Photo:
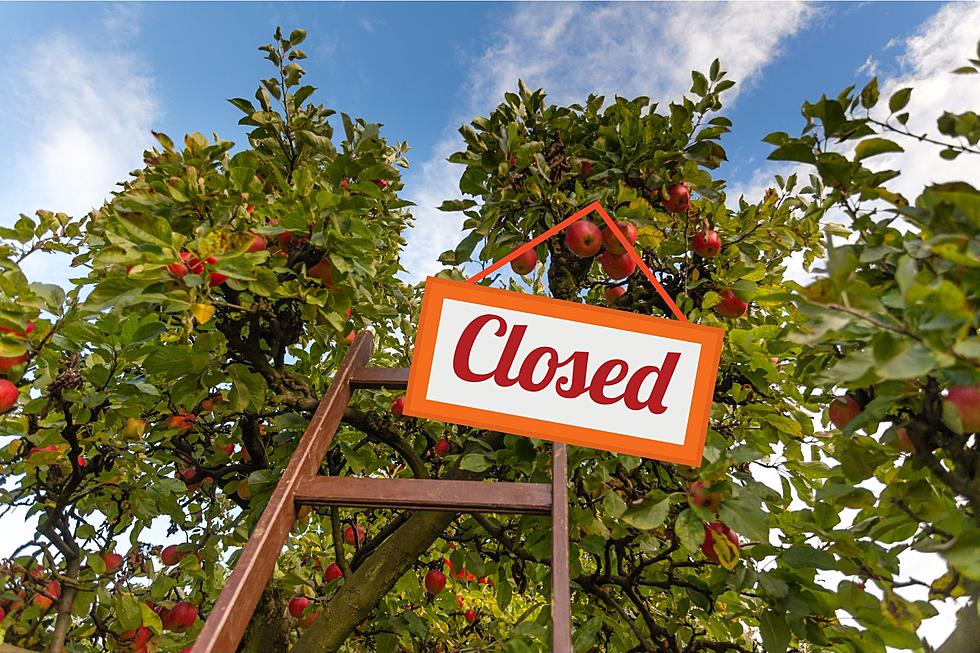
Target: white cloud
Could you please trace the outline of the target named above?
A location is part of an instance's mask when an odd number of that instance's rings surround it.
[[[0,96],[0,111],[8,121],[0,131],[0,150],[12,154],[0,161],[0,224],[11,225],[19,213],[33,214],[39,207],[79,216],[100,204],[129,172],[141,165],[142,151],[152,143],[151,124],[157,113],[157,102],[153,93],[153,81],[136,57],[120,51],[91,49],[72,37],[52,35],[36,40],[36,45],[10,44],[0,65],[8,92]],[[33,255],[24,265],[32,279],[64,284],[67,275],[63,259],[57,262]],[[121,14],[113,14],[114,30],[124,29],[119,22]],[[30,66],[19,65],[30,60]]]
[[[496,31],[501,38],[469,64],[472,72],[467,92],[468,106],[462,107],[452,127],[490,109],[522,79],[532,88],[544,87],[553,103],[581,102],[591,93],[628,96],[647,95],[656,101],[674,99],[690,88],[692,68],[707,71],[713,57],[719,57],[730,78],[740,83],[726,95],[729,102],[756,77],[764,66],[778,55],[780,41],[800,30],[817,11],[814,5],[792,2],[768,3],[627,3],[621,4],[521,3]],[[444,157],[462,142],[454,132],[444,138],[418,173],[409,173],[409,196],[415,203],[416,227],[406,234],[409,244],[403,259],[413,280],[439,268],[436,257],[460,240],[462,215],[441,213],[434,208],[443,200],[459,196],[458,181],[462,166],[447,164]]]

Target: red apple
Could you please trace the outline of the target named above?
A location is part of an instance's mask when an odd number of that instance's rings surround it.
[[[636,263],[629,254],[616,255],[608,251],[599,256],[599,262],[604,272],[612,279],[624,279],[633,274],[637,267]]]
[[[604,245],[607,252],[611,252],[612,254],[621,255],[626,253],[626,249],[608,226],[605,226],[601,231]],[[628,222],[622,223],[615,223],[631,245],[636,242],[638,235],[637,227],[633,224]]]
[[[267,242],[264,237],[253,233],[249,233],[252,237],[248,247],[247,252],[252,253],[267,250]]]
[[[46,584],[43,592],[36,594],[33,598],[33,604],[43,610],[47,610],[60,596],[61,592],[61,584],[56,580],[49,580]]]
[[[333,266],[327,257],[323,257],[319,262],[307,269],[307,277],[318,279],[326,286],[331,287],[335,284],[333,273]]]
[[[424,588],[427,593],[435,595],[441,592],[444,588],[446,584],[446,576],[441,570],[433,569],[428,571],[424,578]]]
[[[252,205],[247,205],[245,211],[250,214],[254,212],[254,206]]]
[[[841,429],[845,428],[848,424],[862,412],[862,407],[858,401],[851,395],[845,395],[842,397],[836,397],[830,404],[828,410],[828,415],[830,420],[837,428]]]
[[[17,386],[7,379],[0,379],[0,413],[7,412],[16,405],[18,397],[18,390]]]
[[[375,179],[371,181],[383,190],[387,187],[389,182],[387,180],[383,179]]]
[[[593,163],[589,161],[583,161],[581,164],[581,176],[587,177],[591,174]]]
[[[177,415],[174,415],[168,418],[166,423],[168,429],[177,429],[186,431],[192,428],[196,420],[196,416],[182,409],[179,410]]]
[[[720,302],[714,306],[714,310],[723,317],[732,319],[744,316],[747,312],[747,304],[738,297],[729,287],[722,290],[718,293],[721,298]]]
[[[471,624],[475,622],[477,618],[476,612],[472,609],[467,609],[464,613],[464,617],[467,622]]]
[[[114,552],[103,554],[102,559],[106,569],[106,573],[113,574],[119,569],[123,561],[123,556]]]
[[[210,271],[208,282],[210,287],[218,286],[225,282],[228,278],[227,275],[212,271]],[[214,257],[208,257],[206,260],[210,267],[218,264],[218,259]]]
[[[309,599],[304,596],[295,596],[288,602],[288,610],[290,615],[297,619],[301,617],[310,603]]]
[[[714,258],[720,253],[721,245],[720,235],[714,230],[708,229],[702,232],[698,232],[694,237],[692,243],[692,248],[695,253],[703,258]]]
[[[0,608],[0,623],[2,623],[6,615],[4,610],[1,606]]]
[[[164,565],[170,566],[178,564],[182,559],[192,554],[188,551],[179,551],[177,545],[169,545],[161,551],[160,558]]]
[[[434,452],[437,457],[442,458],[449,454],[451,447],[449,441],[445,438],[441,438],[434,447]]]
[[[342,190],[346,190],[346,189],[352,182],[353,181],[349,178],[343,178],[340,182],[339,186]]]
[[[945,401],[952,405],[958,412],[961,418],[964,433],[980,432],[980,385],[972,386],[956,386],[948,389]],[[2,412],[2,406],[0,406],[0,412]]]
[[[565,234],[565,242],[566,246],[571,252],[577,256],[585,258],[594,256],[599,250],[602,244],[602,235],[600,229],[593,223],[586,220],[580,220],[567,227]]]
[[[353,546],[355,543],[355,528],[348,526],[344,530],[343,537],[345,544]],[[356,544],[359,545],[365,541],[366,537],[364,528],[358,524],[356,526]]]
[[[0,357],[0,374],[5,374],[15,366],[25,362],[28,360],[28,353],[17,356],[5,357]]]
[[[320,616],[320,612],[311,612],[301,619],[299,621],[299,626],[305,629],[310,627],[316,620]]]
[[[690,204],[690,190],[685,182],[680,182],[669,185],[666,192],[661,191],[661,200],[665,208],[670,212],[682,212],[687,210]]]
[[[173,632],[183,632],[192,627],[197,620],[198,612],[197,607],[188,602],[182,601],[177,603],[170,610],[168,617],[170,628]]]
[[[714,536],[721,535],[725,537],[738,549],[739,543],[737,534],[728,527],[723,522],[714,522],[705,526],[705,537],[701,548],[706,557],[713,562],[717,563],[719,560],[718,556],[714,549]]]
[[[119,635],[118,640],[125,648],[125,650],[131,653],[145,653],[146,649],[146,645],[152,636],[152,632],[145,626],[140,626],[138,629],[126,631]]]
[[[717,492],[705,492],[705,484],[702,480],[698,480],[690,484],[687,492],[693,505],[706,507],[713,512],[717,512],[722,499],[721,493]]]
[[[536,252],[533,248],[531,248],[510,262],[511,267],[514,272],[521,275],[525,275],[531,272],[536,266],[538,259]]]
[[[605,288],[604,294],[607,304],[612,304],[620,297],[626,294],[627,290],[625,286],[613,286]]]
[[[405,400],[405,396],[402,395],[395,398],[392,403],[390,409],[393,414],[397,417],[403,417],[403,412]]]
[[[9,333],[14,335],[19,338],[25,338],[35,330],[35,324],[33,321],[29,321],[27,326],[24,332],[20,332],[9,328],[4,327],[0,327],[0,333]]]
[[[327,582],[332,582],[338,579],[343,577],[343,573],[341,569],[337,563],[331,563],[324,572],[324,580]]]

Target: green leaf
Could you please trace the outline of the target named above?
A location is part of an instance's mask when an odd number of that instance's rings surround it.
[[[143,622],[141,603],[130,594],[126,593],[121,593],[116,596],[116,615],[123,630],[131,630],[139,627]]]
[[[760,634],[761,634],[766,653],[786,653],[790,639],[790,633],[788,625],[784,616],[770,610],[763,612],[759,619]]]
[[[650,530],[658,528],[664,523],[670,508],[670,502],[668,498],[658,500],[647,497],[638,504],[630,507],[622,516],[622,520],[628,524],[640,530]]]
[[[790,161],[814,164],[816,163],[816,158],[810,146],[801,141],[791,141],[776,148],[768,157],[769,160]]]
[[[461,460],[459,464],[460,469],[477,473],[482,472],[488,469],[492,466],[492,462],[486,455],[475,453],[471,453],[465,455]]]
[[[891,113],[898,113],[908,104],[913,88],[904,88],[895,92],[889,99],[889,109]]]
[[[855,150],[855,161],[859,161],[874,156],[886,153],[895,152],[903,152],[904,150],[900,145],[888,139],[877,137],[865,139],[858,143]]]
[[[699,549],[704,540],[704,522],[690,509],[685,509],[678,516],[675,522],[675,531],[684,549],[692,553]]]

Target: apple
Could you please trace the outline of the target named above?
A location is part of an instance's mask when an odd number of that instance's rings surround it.
[[[29,321],[25,331],[21,332],[8,328],[4,327],[0,327],[0,333],[9,333],[14,335],[19,338],[23,339],[32,333],[35,329],[35,324],[33,321]]]
[[[687,493],[690,498],[690,502],[696,506],[701,506],[705,507],[713,512],[717,512],[722,500],[722,495],[718,492],[705,493],[705,483],[701,480],[697,480],[689,485]]]
[[[343,573],[341,569],[337,563],[332,563],[328,565],[324,572],[324,580],[327,582],[332,582],[338,579],[343,577]]]
[[[341,180],[339,185],[342,190],[346,190],[348,186],[352,183],[352,179],[346,177]]]
[[[252,205],[247,205],[245,211],[250,214],[254,212],[254,206]]]
[[[219,392],[211,395],[200,402],[199,409],[205,412],[213,412],[215,404],[223,401],[223,394]]]
[[[0,413],[7,412],[16,405],[18,397],[18,390],[17,386],[7,379],[0,379]]]
[[[703,258],[714,258],[720,253],[721,245],[720,235],[714,230],[709,229],[695,234],[692,243],[692,250],[698,255]]]
[[[510,262],[510,266],[514,272],[520,275],[525,275],[531,272],[535,267],[538,261],[537,253],[532,247]]]
[[[494,585],[493,580],[487,577],[481,577],[478,582],[482,585],[488,585],[491,587],[495,586]]]
[[[49,580],[46,584],[43,592],[35,595],[32,600],[33,604],[43,610],[47,610],[61,595],[61,584],[56,580]]]
[[[119,635],[119,642],[124,645],[126,651],[133,653],[145,653],[147,649],[147,643],[152,636],[152,632],[145,626],[140,626],[138,629],[126,631]]]
[[[435,595],[441,592],[444,588],[446,584],[446,576],[441,570],[435,569],[431,569],[425,575],[423,585],[426,592],[432,595]]]
[[[591,174],[593,163],[589,161],[583,161],[581,164],[580,173],[582,177],[587,177]]]
[[[192,554],[188,551],[179,551],[177,545],[169,545],[161,551],[160,558],[164,565],[169,566],[176,565],[184,558]]]
[[[59,450],[57,445],[50,445],[45,447],[33,447],[29,450],[28,455],[29,457],[34,455],[38,453],[47,452],[56,452]]]
[[[144,420],[137,418],[128,418],[123,431],[123,437],[129,440],[137,439],[145,433],[146,423]]]
[[[599,250],[602,244],[602,235],[600,229],[593,223],[586,220],[580,220],[567,227],[565,234],[565,245],[574,255],[585,258],[594,256]]]
[[[391,405],[390,410],[395,416],[399,418],[403,416],[403,412],[405,400],[405,395],[400,395],[394,399]]]
[[[604,294],[607,304],[612,304],[620,297],[626,294],[627,290],[625,286],[613,286],[605,288]]]
[[[192,428],[196,420],[197,416],[182,409],[177,414],[168,418],[166,423],[168,429],[177,429],[187,431]]]
[[[717,563],[719,560],[718,555],[714,549],[714,536],[721,535],[725,537],[738,549],[739,543],[737,534],[722,522],[713,522],[705,525],[705,535],[701,550],[710,561]]]
[[[682,212],[687,210],[690,204],[690,192],[687,184],[683,182],[669,185],[665,194],[662,190],[660,195],[663,206],[670,212]]]
[[[300,619],[299,623],[300,627],[305,629],[310,627],[316,620],[320,616],[320,612],[313,612]]]
[[[0,623],[2,623],[6,615],[4,610],[1,606],[0,608]]]
[[[434,452],[437,457],[442,458],[449,454],[451,449],[451,445],[447,439],[444,437],[438,441],[434,447]]]
[[[744,316],[747,312],[748,305],[738,297],[730,287],[722,290],[718,293],[721,298],[720,302],[714,306],[714,310],[723,317],[732,319]]]
[[[375,179],[371,181],[383,190],[387,187],[389,182],[387,180],[383,179]]]
[[[170,609],[168,617],[169,629],[178,633],[186,631],[193,626],[197,619],[198,613],[197,607],[188,602],[182,601],[177,603]]]
[[[842,429],[846,427],[851,421],[861,413],[863,409],[859,402],[852,395],[845,395],[842,397],[837,397],[832,400],[828,409],[828,415],[830,420],[837,428]]]
[[[626,253],[626,249],[608,226],[605,226],[601,231],[604,245],[607,252],[611,252],[612,254],[621,255]],[[616,225],[631,245],[636,242],[638,235],[637,227],[633,223],[626,222],[624,223],[616,223]]]
[[[956,386],[948,389],[945,401],[957,410],[961,418],[964,433],[980,432],[980,385],[972,386]],[[2,412],[2,406],[0,406],[0,412]]]
[[[235,444],[233,443],[221,444],[215,443],[214,447],[214,451],[222,454],[227,457],[231,457],[234,452],[235,448]]]
[[[267,250],[267,242],[264,237],[250,232],[246,235],[250,235],[252,239],[249,244],[247,251],[249,253]]]
[[[352,546],[356,544],[359,546],[365,541],[366,537],[364,528],[358,524],[356,526],[356,541],[355,538],[355,529],[349,525],[344,529],[343,536],[344,543]]]
[[[179,253],[180,261],[171,264],[167,266],[168,271],[175,277],[182,278],[190,272],[197,274],[201,274],[204,268],[204,264],[190,253],[185,251]]]
[[[114,552],[103,554],[102,559],[106,569],[106,573],[113,574],[119,569],[123,561],[123,556]]]
[[[320,261],[307,269],[307,276],[311,278],[319,279],[322,283],[328,287],[332,287],[335,283],[333,271],[334,267],[327,257],[323,257]]]
[[[304,596],[295,596],[290,599],[287,608],[289,610],[289,614],[293,616],[293,618],[298,619],[303,616],[303,613],[306,612],[306,607],[310,604],[310,600]]]
[[[218,286],[225,282],[228,278],[227,275],[212,271],[210,271],[208,283],[210,287]],[[218,259],[214,257],[209,257],[205,260],[210,266],[214,266],[218,264]]]
[[[624,279],[633,274],[637,267],[636,263],[629,254],[624,254],[618,255],[607,251],[599,256],[599,262],[604,272],[612,279]]]
[[[86,460],[84,456],[85,455],[79,454],[76,459],[76,460],[78,467],[85,467],[86,465]]]
[[[892,445],[900,451],[907,453],[914,453],[914,445],[908,433],[908,430],[904,427],[898,427],[896,430],[896,438]]]
[[[472,609],[467,609],[464,613],[464,618],[468,623],[472,624],[476,621],[477,617],[476,612]]]

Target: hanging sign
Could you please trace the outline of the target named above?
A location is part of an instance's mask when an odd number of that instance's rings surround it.
[[[723,329],[689,323],[600,205],[594,203],[518,249],[468,282],[429,277],[426,283],[404,408],[407,415],[556,441],[693,466],[700,466],[724,333]],[[671,320],[488,287],[474,283],[591,211],[598,211],[679,319]]]

